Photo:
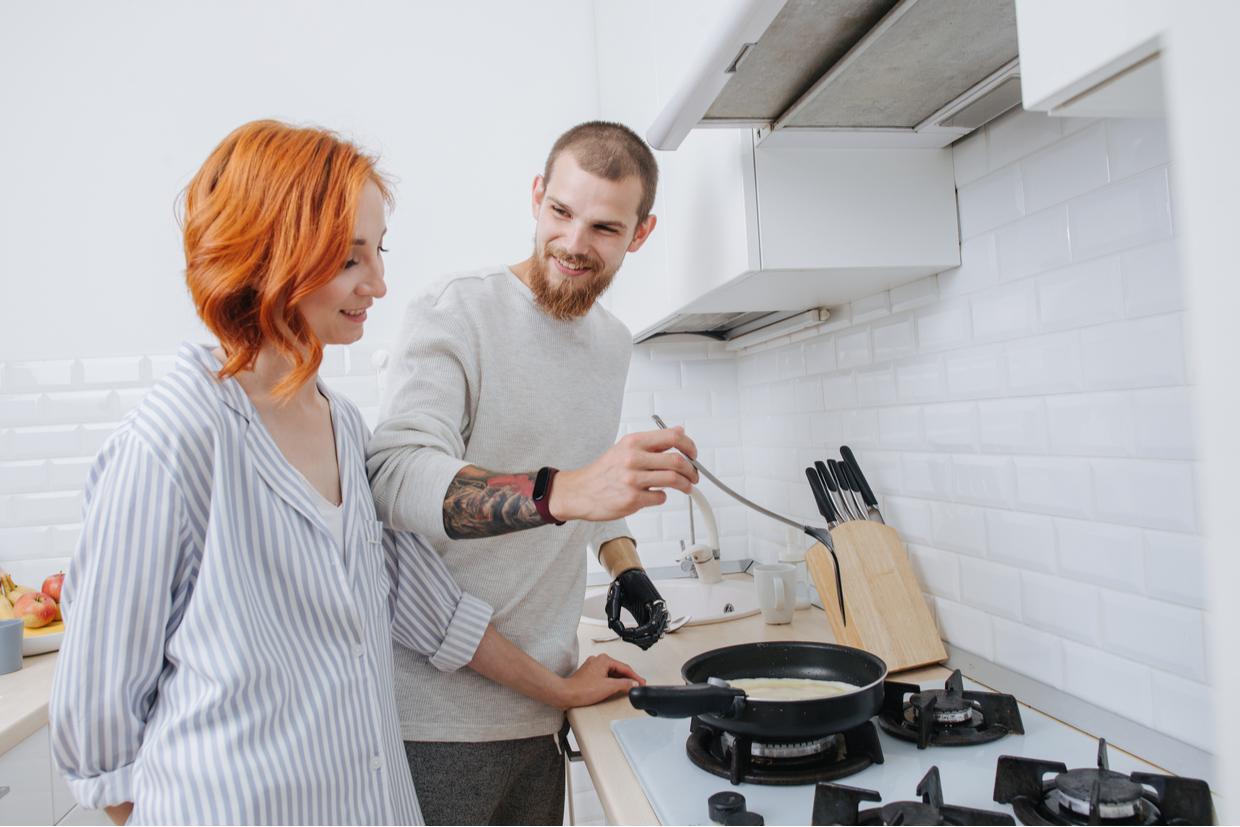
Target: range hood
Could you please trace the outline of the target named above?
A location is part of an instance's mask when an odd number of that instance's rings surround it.
[[[771,145],[861,147],[944,147],[1021,102],[1014,0],[745,0],[715,32],[681,85],[645,135],[655,149],[675,150],[693,127],[745,127],[757,130],[758,140]]]

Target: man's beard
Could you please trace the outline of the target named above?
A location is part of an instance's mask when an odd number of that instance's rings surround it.
[[[531,261],[530,286],[538,305],[555,318],[565,321],[582,317],[589,311],[599,296],[609,288],[617,269],[605,270],[601,261],[592,256],[570,256],[548,243],[540,255],[537,247]],[[559,284],[553,284],[549,270],[553,266],[546,261],[550,255],[558,258],[572,269],[589,268],[590,272],[576,277],[559,276]]]

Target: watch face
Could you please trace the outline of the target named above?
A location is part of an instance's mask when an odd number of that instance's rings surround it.
[[[538,501],[543,499],[547,492],[551,469],[548,467],[542,467],[539,471],[536,477],[533,493],[533,500]]]

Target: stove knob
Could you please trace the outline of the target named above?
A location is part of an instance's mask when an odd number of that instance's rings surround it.
[[[728,816],[725,825],[765,825],[763,816],[757,813],[748,811],[742,811]]]
[[[711,821],[720,824],[728,824],[728,818],[734,814],[744,812],[746,803],[743,795],[733,791],[723,791],[710,796],[708,800],[708,810]]]

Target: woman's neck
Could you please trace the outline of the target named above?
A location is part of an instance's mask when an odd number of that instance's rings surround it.
[[[293,363],[273,347],[264,346],[259,352],[252,369],[238,372],[235,376],[254,404],[261,409],[277,406],[289,410],[317,408],[323,404],[323,398],[317,390],[317,372],[301,385],[284,401],[273,396],[273,390],[293,369]],[[223,363],[223,351],[217,348],[215,354]]]

